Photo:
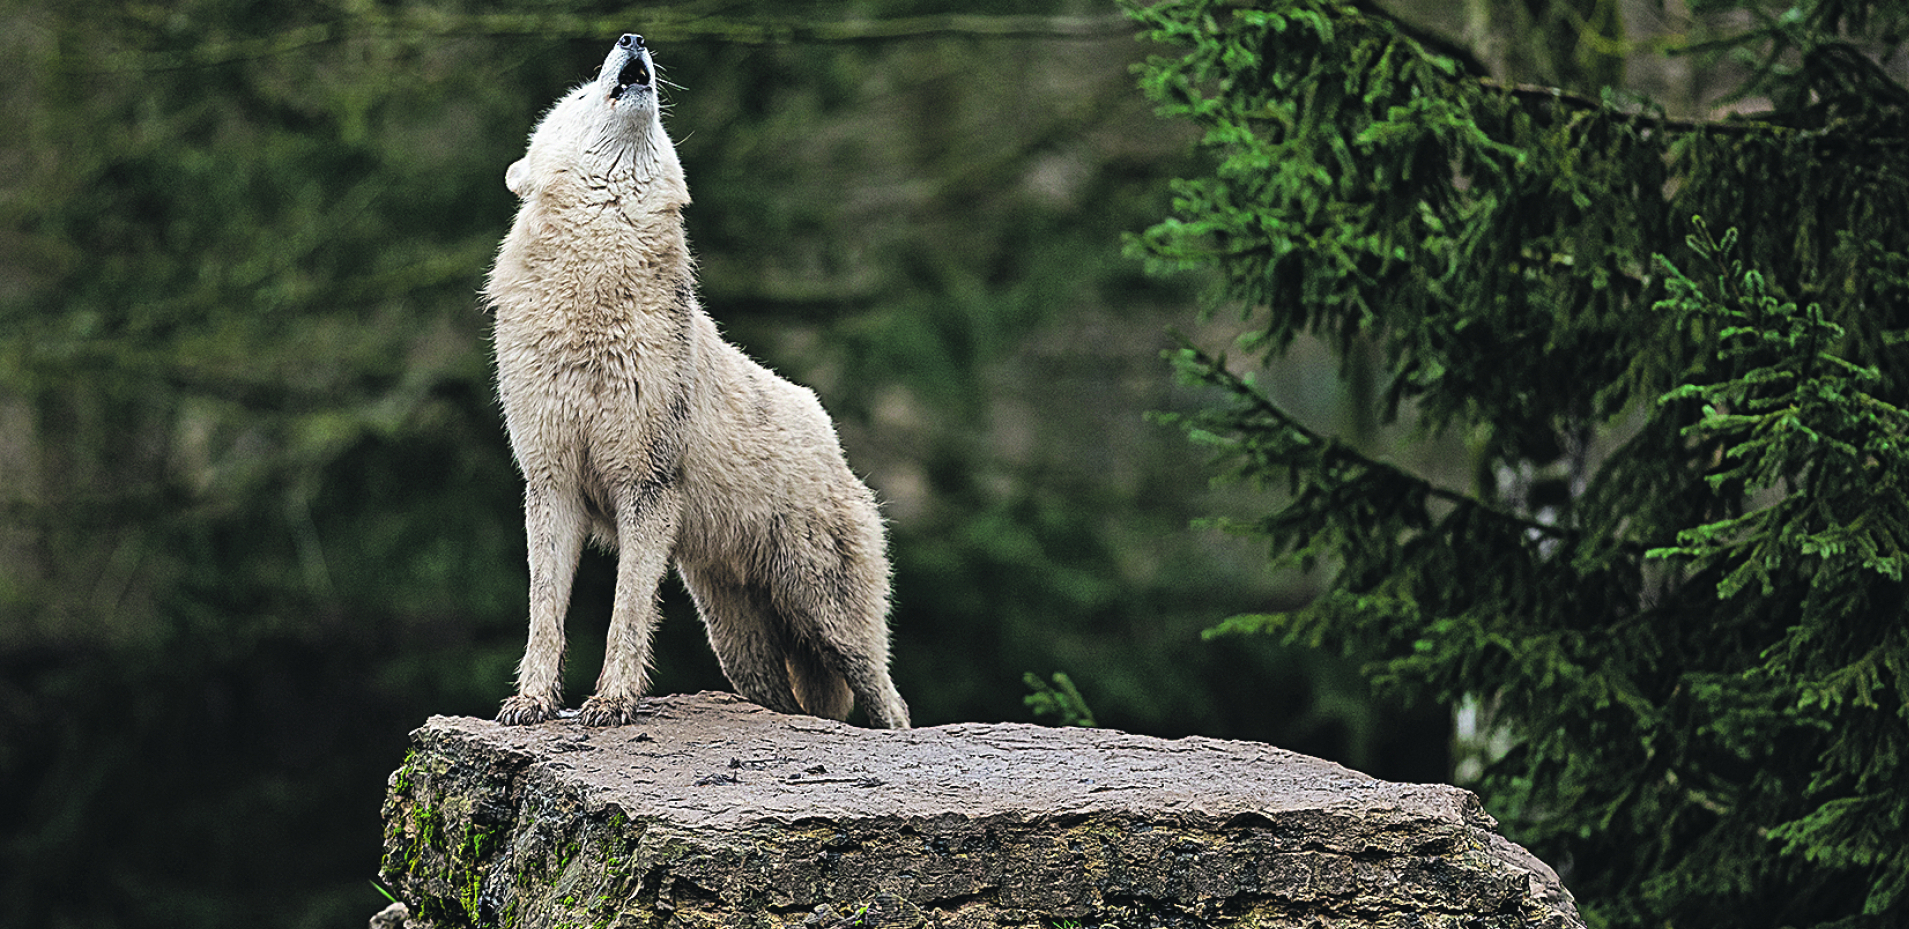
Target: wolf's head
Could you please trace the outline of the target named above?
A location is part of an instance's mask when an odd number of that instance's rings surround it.
[[[654,60],[641,35],[625,34],[613,46],[594,79],[573,89],[546,114],[534,132],[526,155],[507,170],[506,183],[519,197],[526,198],[555,179],[569,174],[594,186],[607,186],[618,194],[648,198],[654,194],[677,205],[689,201],[679,161],[662,124]]]
[[[620,38],[607,57],[597,76],[596,86],[613,103],[630,96],[632,105],[654,107],[655,82],[650,54],[641,35],[625,34]]]

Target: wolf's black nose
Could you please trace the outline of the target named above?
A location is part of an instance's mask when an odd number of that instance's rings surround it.
[[[635,34],[624,34],[619,40],[617,44],[619,48],[644,48],[644,42],[642,36]]]

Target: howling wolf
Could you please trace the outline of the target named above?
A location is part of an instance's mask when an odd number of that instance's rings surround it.
[[[744,697],[777,711],[843,719],[858,697],[875,727],[907,728],[909,711],[887,674],[889,573],[881,518],[872,494],[847,467],[831,421],[812,392],[782,379],[725,341],[698,302],[682,215],[690,200],[681,164],[662,125],[653,60],[640,35],[622,35],[594,79],[568,93],[544,116],[505,181],[522,202],[487,282],[502,406],[515,457],[524,477],[530,584],[530,632],[514,695],[504,701],[497,719],[508,724],[535,724],[559,713],[564,614],[586,534],[618,553],[615,596],[602,675],[580,712],[585,726],[630,723],[647,682],[659,584],[672,561],[691,592],[726,676]]]

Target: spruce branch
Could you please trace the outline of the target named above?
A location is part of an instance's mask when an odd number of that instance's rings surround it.
[[[1368,456],[1333,437],[1309,428],[1290,415],[1253,383],[1228,369],[1224,358],[1209,354],[1180,334],[1187,365],[1198,370],[1200,381],[1223,389],[1246,403],[1252,411],[1278,422],[1282,428],[1302,438],[1307,444],[1321,449],[1333,470],[1353,468],[1380,473],[1426,497],[1447,502],[1521,533],[1531,533],[1562,541],[1574,541],[1580,533],[1565,527],[1536,521],[1495,507],[1473,496],[1443,487],[1397,466]]]

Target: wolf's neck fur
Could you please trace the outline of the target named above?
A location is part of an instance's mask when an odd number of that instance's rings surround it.
[[[635,186],[647,187],[663,176],[674,158],[664,158],[660,150],[671,148],[667,138],[657,140],[661,128],[649,125],[629,126],[630,120],[615,119],[603,124],[595,135],[584,144],[578,156],[581,164],[589,173],[610,182],[614,189],[628,190]]]

